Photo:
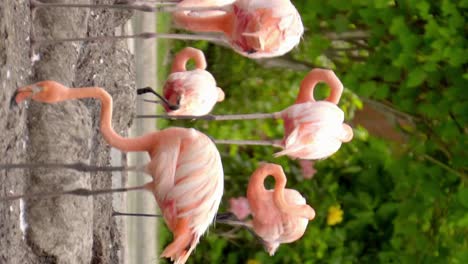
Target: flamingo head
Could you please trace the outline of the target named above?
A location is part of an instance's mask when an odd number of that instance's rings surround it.
[[[53,103],[65,100],[66,95],[68,94],[69,88],[57,82],[53,81],[43,81],[34,84],[18,88],[14,95],[14,101],[18,104],[29,99],[40,102],[47,103]]]

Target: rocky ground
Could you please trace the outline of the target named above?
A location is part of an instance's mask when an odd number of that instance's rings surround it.
[[[99,133],[99,118],[100,104],[93,100],[79,100],[50,105],[33,102],[14,107],[10,103],[16,88],[48,78],[73,87],[98,86],[105,88],[114,98],[114,128],[119,133],[125,135],[134,115],[135,91],[133,58],[124,42],[92,43],[71,43],[55,45],[32,45],[31,39],[41,39],[114,34],[115,28],[125,23],[132,14],[128,12],[103,10],[99,11],[72,9],[38,10],[31,12],[28,0],[2,0],[0,4],[0,151],[0,163],[45,162],[84,162],[95,165],[110,165],[110,149]],[[120,226],[112,216],[112,197],[108,195],[87,198],[67,196],[44,199],[28,199],[24,201],[0,202],[0,263],[121,263],[123,259]],[[38,169],[0,171],[0,197],[23,193],[46,192],[77,188],[112,188],[111,173],[82,173],[69,170]],[[102,0],[97,2],[110,4],[113,0]]]

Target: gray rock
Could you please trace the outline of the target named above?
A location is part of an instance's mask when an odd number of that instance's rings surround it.
[[[110,165],[110,149],[99,132],[99,120],[100,104],[93,100],[77,100],[51,105],[32,102],[11,108],[10,102],[16,88],[38,81],[52,79],[73,87],[98,86],[107,90],[114,97],[114,129],[124,136],[132,120],[135,105],[134,62],[124,42],[106,43],[72,43],[36,46],[32,49],[30,45],[31,34],[36,39],[58,38],[79,36],[113,34],[115,28],[130,18],[131,12],[111,10],[90,11],[85,9],[39,9],[31,16],[28,1],[6,1],[0,4],[0,112],[0,163],[45,162],[83,162],[100,165]],[[29,199],[22,202],[22,213],[19,201],[0,203],[0,263],[122,263],[118,252],[121,247],[120,229],[112,217],[112,195],[104,195],[95,197],[79,197],[65,196],[43,199]],[[37,169],[29,171],[25,170],[0,171],[0,196],[23,193],[47,192],[79,188],[112,188],[111,173],[85,173],[68,170]],[[109,3],[113,1],[107,0],[98,2]],[[34,63],[31,59],[39,57]]]

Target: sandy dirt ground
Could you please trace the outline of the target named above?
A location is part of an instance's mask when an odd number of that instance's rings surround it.
[[[89,43],[71,43],[55,45],[32,45],[31,40],[80,36],[113,35],[116,27],[125,23],[131,16],[130,12],[104,10],[96,11],[73,9],[38,10],[31,12],[28,0],[1,0],[0,5],[0,151],[0,163],[45,162],[83,162],[95,165],[110,165],[110,149],[99,133],[99,118],[100,104],[93,100],[78,100],[52,105],[30,102],[16,107],[11,105],[11,98],[17,88],[40,80],[51,79],[72,87],[99,86],[104,88],[114,97],[114,129],[123,136],[131,124],[135,111],[135,76],[133,60],[125,42]],[[112,216],[112,198],[109,194],[96,197],[80,197],[64,196],[47,199],[29,199],[22,201],[0,202],[0,263],[121,263],[123,259],[120,226]],[[85,173],[65,170],[37,169],[0,171],[0,197],[13,194],[63,190],[77,188],[112,188],[111,173]],[[110,4],[113,0],[102,0],[97,2]]]

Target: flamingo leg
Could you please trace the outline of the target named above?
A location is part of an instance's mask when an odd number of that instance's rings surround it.
[[[218,223],[229,224],[227,225],[238,226],[243,227],[248,229],[253,227],[252,226],[252,225],[247,222],[242,221],[237,219],[232,213],[228,212],[229,213],[218,213],[216,216],[215,221]],[[126,216],[145,217],[160,218],[164,217],[164,216],[160,214],[156,214],[134,213],[127,213],[115,211],[113,211],[112,216]]]
[[[227,115],[204,115],[200,116],[184,115],[171,116],[169,115],[137,115],[137,118],[145,119],[150,118],[160,118],[174,120],[197,120],[216,121],[239,120],[243,120],[266,119],[279,119],[282,117],[278,111],[274,113],[259,113],[249,114]]]
[[[30,0],[30,6],[32,9],[41,8],[79,8],[102,9],[117,9],[136,10],[146,12],[157,12],[157,7],[145,4],[141,5],[127,4],[77,4],[71,3],[73,4],[59,3],[44,3],[40,1],[36,0]]]
[[[109,189],[97,189],[93,190],[89,189],[81,188],[63,191],[50,192],[40,193],[33,193],[14,195],[4,197],[0,197],[0,202],[9,201],[28,198],[46,198],[55,197],[63,195],[87,196],[91,196],[111,193],[122,192],[133,191],[138,190],[142,190],[146,188],[146,185],[142,185],[140,186],[128,187]]]
[[[69,169],[84,172],[108,171],[106,172],[114,171],[131,171],[144,172],[146,165],[134,166],[102,166],[90,165],[80,162],[74,163],[33,163],[11,164],[0,164],[0,170],[23,169],[35,169],[39,168],[56,169]]]
[[[235,227],[240,227],[245,229],[250,233],[263,245],[266,243],[261,237],[257,235],[253,229],[251,222],[247,222],[239,220],[231,219],[234,218],[232,213],[218,213],[215,219],[216,223],[226,224]],[[154,217],[159,218],[163,217],[163,215],[155,214],[133,213],[125,213],[121,212],[113,211],[112,216],[124,216],[147,217]]]
[[[31,39],[32,45],[44,45],[57,44],[67,42],[88,42],[111,41],[115,41],[134,38],[143,39],[149,39],[153,38],[160,39],[167,39],[190,40],[202,40],[209,41],[217,43],[226,43],[226,41],[223,37],[215,35],[205,34],[207,35],[197,34],[179,34],[159,33],[146,32],[132,35],[106,36],[84,37],[69,38],[49,39],[41,39],[37,40],[35,39]]]
[[[274,147],[283,148],[282,143],[281,145],[281,140],[228,140],[214,139],[215,144],[235,145],[242,145],[261,146],[270,146]]]
[[[177,2],[170,1],[168,2],[163,1],[159,2],[155,2],[151,4],[147,3],[141,4],[124,3],[110,4],[79,4],[71,3],[73,4],[61,3],[44,3],[40,1],[36,0],[30,0],[30,6],[32,9],[43,8],[79,8],[102,9],[112,9],[131,10],[135,10],[145,12],[166,12],[189,11],[201,12],[204,11],[225,11],[229,9],[228,6],[205,7],[189,6],[176,6]]]
[[[149,217],[162,218],[163,216],[164,215],[158,214],[153,214],[135,213],[126,213],[115,211],[113,211],[112,214],[112,216],[128,216],[145,217]]]

